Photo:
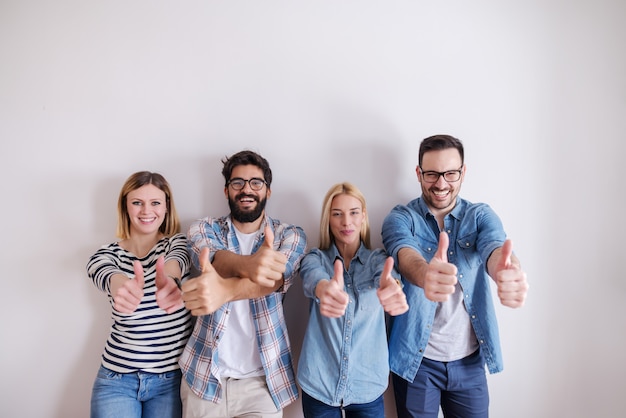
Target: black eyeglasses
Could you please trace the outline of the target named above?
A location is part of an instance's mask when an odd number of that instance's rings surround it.
[[[259,191],[267,184],[265,180],[260,178],[242,179],[244,178],[232,178],[227,184],[237,191],[241,190],[245,187],[246,181],[249,185],[253,191]]]
[[[457,170],[451,170],[443,172],[431,171],[423,171],[421,167],[420,168],[421,175],[423,180],[428,183],[436,183],[442,175],[446,182],[455,182],[459,180],[461,176],[463,166]]]

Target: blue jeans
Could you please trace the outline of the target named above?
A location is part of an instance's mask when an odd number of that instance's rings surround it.
[[[409,382],[392,372],[392,378],[398,418],[437,418],[440,405],[445,418],[488,418],[489,398],[484,362],[479,350],[471,355],[458,361],[445,362],[433,361],[424,357],[413,382]]]
[[[336,407],[330,406],[311,397],[303,391],[302,394],[302,406],[305,418],[341,418],[343,409],[346,418],[379,418],[384,417],[384,404],[382,395],[374,401],[366,404],[356,404],[340,407]]]
[[[180,396],[181,371],[177,370],[159,374],[142,372],[128,373],[118,373],[101,366],[99,370],[93,386],[91,401],[91,418],[141,418],[164,417],[180,418],[182,414],[182,406]]]

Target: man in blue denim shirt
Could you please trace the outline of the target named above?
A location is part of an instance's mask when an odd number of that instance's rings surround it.
[[[512,242],[506,238],[500,219],[487,204],[474,204],[458,197],[466,171],[463,146],[459,140],[449,135],[436,135],[423,140],[420,146],[417,178],[421,185],[422,195],[405,206],[397,205],[384,220],[382,232],[384,246],[389,254],[394,257],[405,282],[404,288],[410,308],[406,314],[393,318],[389,346],[390,364],[398,417],[437,417],[440,405],[445,417],[487,417],[489,402],[485,365],[492,374],[503,369],[496,317],[490,290],[490,276],[496,284],[498,297],[503,305],[514,308],[523,306],[528,288],[526,277],[516,256],[512,254]]]

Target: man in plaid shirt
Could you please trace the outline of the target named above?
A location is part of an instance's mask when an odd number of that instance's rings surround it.
[[[227,418],[249,414],[261,417],[282,417],[282,409],[299,397],[294,376],[289,340],[282,304],[284,295],[292,283],[306,248],[306,236],[301,228],[269,217],[265,212],[265,204],[271,193],[272,172],[266,159],[251,151],[243,151],[223,160],[224,192],[230,207],[230,214],[219,218],[208,217],[194,222],[190,227],[188,235],[191,258],[200,275],[182,284],[184,304],[197,319],[194,330],[179,361],[183,375],[181,390],[184,417],[222,417]]]

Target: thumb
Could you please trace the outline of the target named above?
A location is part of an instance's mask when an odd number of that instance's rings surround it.
[[[167,284],[165,280],[166,278],[164,270],[164,257],[162,256],[157,259],[155,267],[156,274],[155,277],[155,284],[157,288],[158,289],[163,287]]]
[[[330,280],[333,281],[338,285],[340,290],[344,289],[343,265],[343,264],[340,259],[336,259],[334,263],[334,271],[333,278]]]
[[[273,249],[274,238],[274,234],[270,226],[266,224],[264,231],[265,236],[263,245],[271,249]]]
[[[201,273],[209,272],[212,270],[214,270],[212,265],[209,260],[209,255],[210,251],[208,247],[204,247],[201,251],[199,257],[199,261]]]
[[[438,247],[437,251],[434,256],[442,261],[447,263],[448,262],[447,253],[449,245],[449,239],[447,234],[444,230],[440,234]]]
[[[133,266],[135,275],[135,279],[138,285],[142,290],[144,286],[144,275],[143,268],[140,261],[136,259],[133,263]]]
[[[513,245],[511,240],[507,239],[501,248],[501,256],[498,265],[498,270],[510,268],[511,266],[511,257],[513,250]]]
[[[394,261],[393,257],[388,257],[385,262],[381,276],[380,280],[380,284],[379,287],[383,287],[389,284],[390,283],[395,283],[395,280],[391,274],[394,265]]]

